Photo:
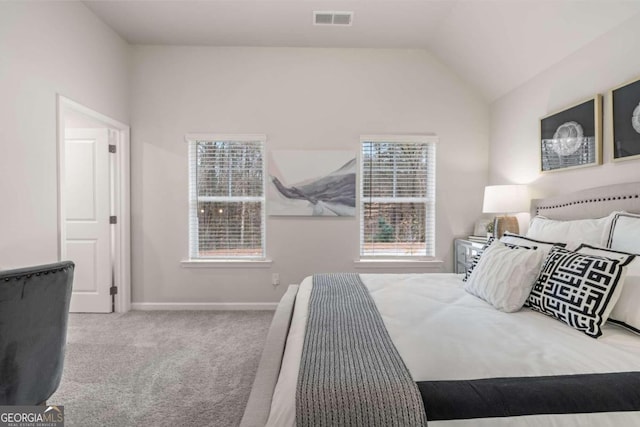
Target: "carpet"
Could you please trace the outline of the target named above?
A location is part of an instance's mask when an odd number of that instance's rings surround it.
[[[64,405],[66,426],[237,426],[242,417],[273,313],[269,311],[158,311],[146,312],[134,311],[124,314],[70,314],[64,371],[60,387],[47,403],[54,405]]]

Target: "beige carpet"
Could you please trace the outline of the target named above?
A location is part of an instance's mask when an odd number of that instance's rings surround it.
[[[235,426],[239,424],[250,390],[273,312],[249,311],[222,312],[212,311],[166,312],[132,312],[122,315],[71,314],[69,323],[67,351],[61,385],[47,403],[65,406],[66,426]]]

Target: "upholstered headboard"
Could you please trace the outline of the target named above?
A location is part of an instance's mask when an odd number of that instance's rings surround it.
[[[615,210],[640,213],[640,182],[634,182],[593,188],[563,195],[540,199],[534,199],[531,203],[531,217],[541,215],[551,219],[566,220],[576,219],[597,218],[606,216],[611,212]]]

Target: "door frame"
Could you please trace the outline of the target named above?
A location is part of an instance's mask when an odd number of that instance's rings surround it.
[[[118,288],[118,292],[115,296],[115,312],[123,313],[131,310],[131,251],[130,244],[131,240],[130,225],[130,130],[129,126],[57,93],[57,158],[58,164],[57,185],[58,207],[58,259],[62,261],[64,238],[66,234],[65,217],[65,200],[64,196],[65,180],[65,120],[68,112],[78,113],[102,124],[107,128],[117,133],[117,150],[114,155],[116,174],[113,195],[116,204],[112,209],[118,220],[115,226],[114,271],[115,284]]]

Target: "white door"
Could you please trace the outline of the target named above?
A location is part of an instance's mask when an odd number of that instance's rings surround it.
[[[74,275],[70,312],[112,312],[112,300],[110,293],[112,278],[110,215],[110,166],[108,129],[65,129],[64,167],[65,173],[64,197],[63,195],[65,222],[62,251],[62,259],[71,260],[76,264]]]

